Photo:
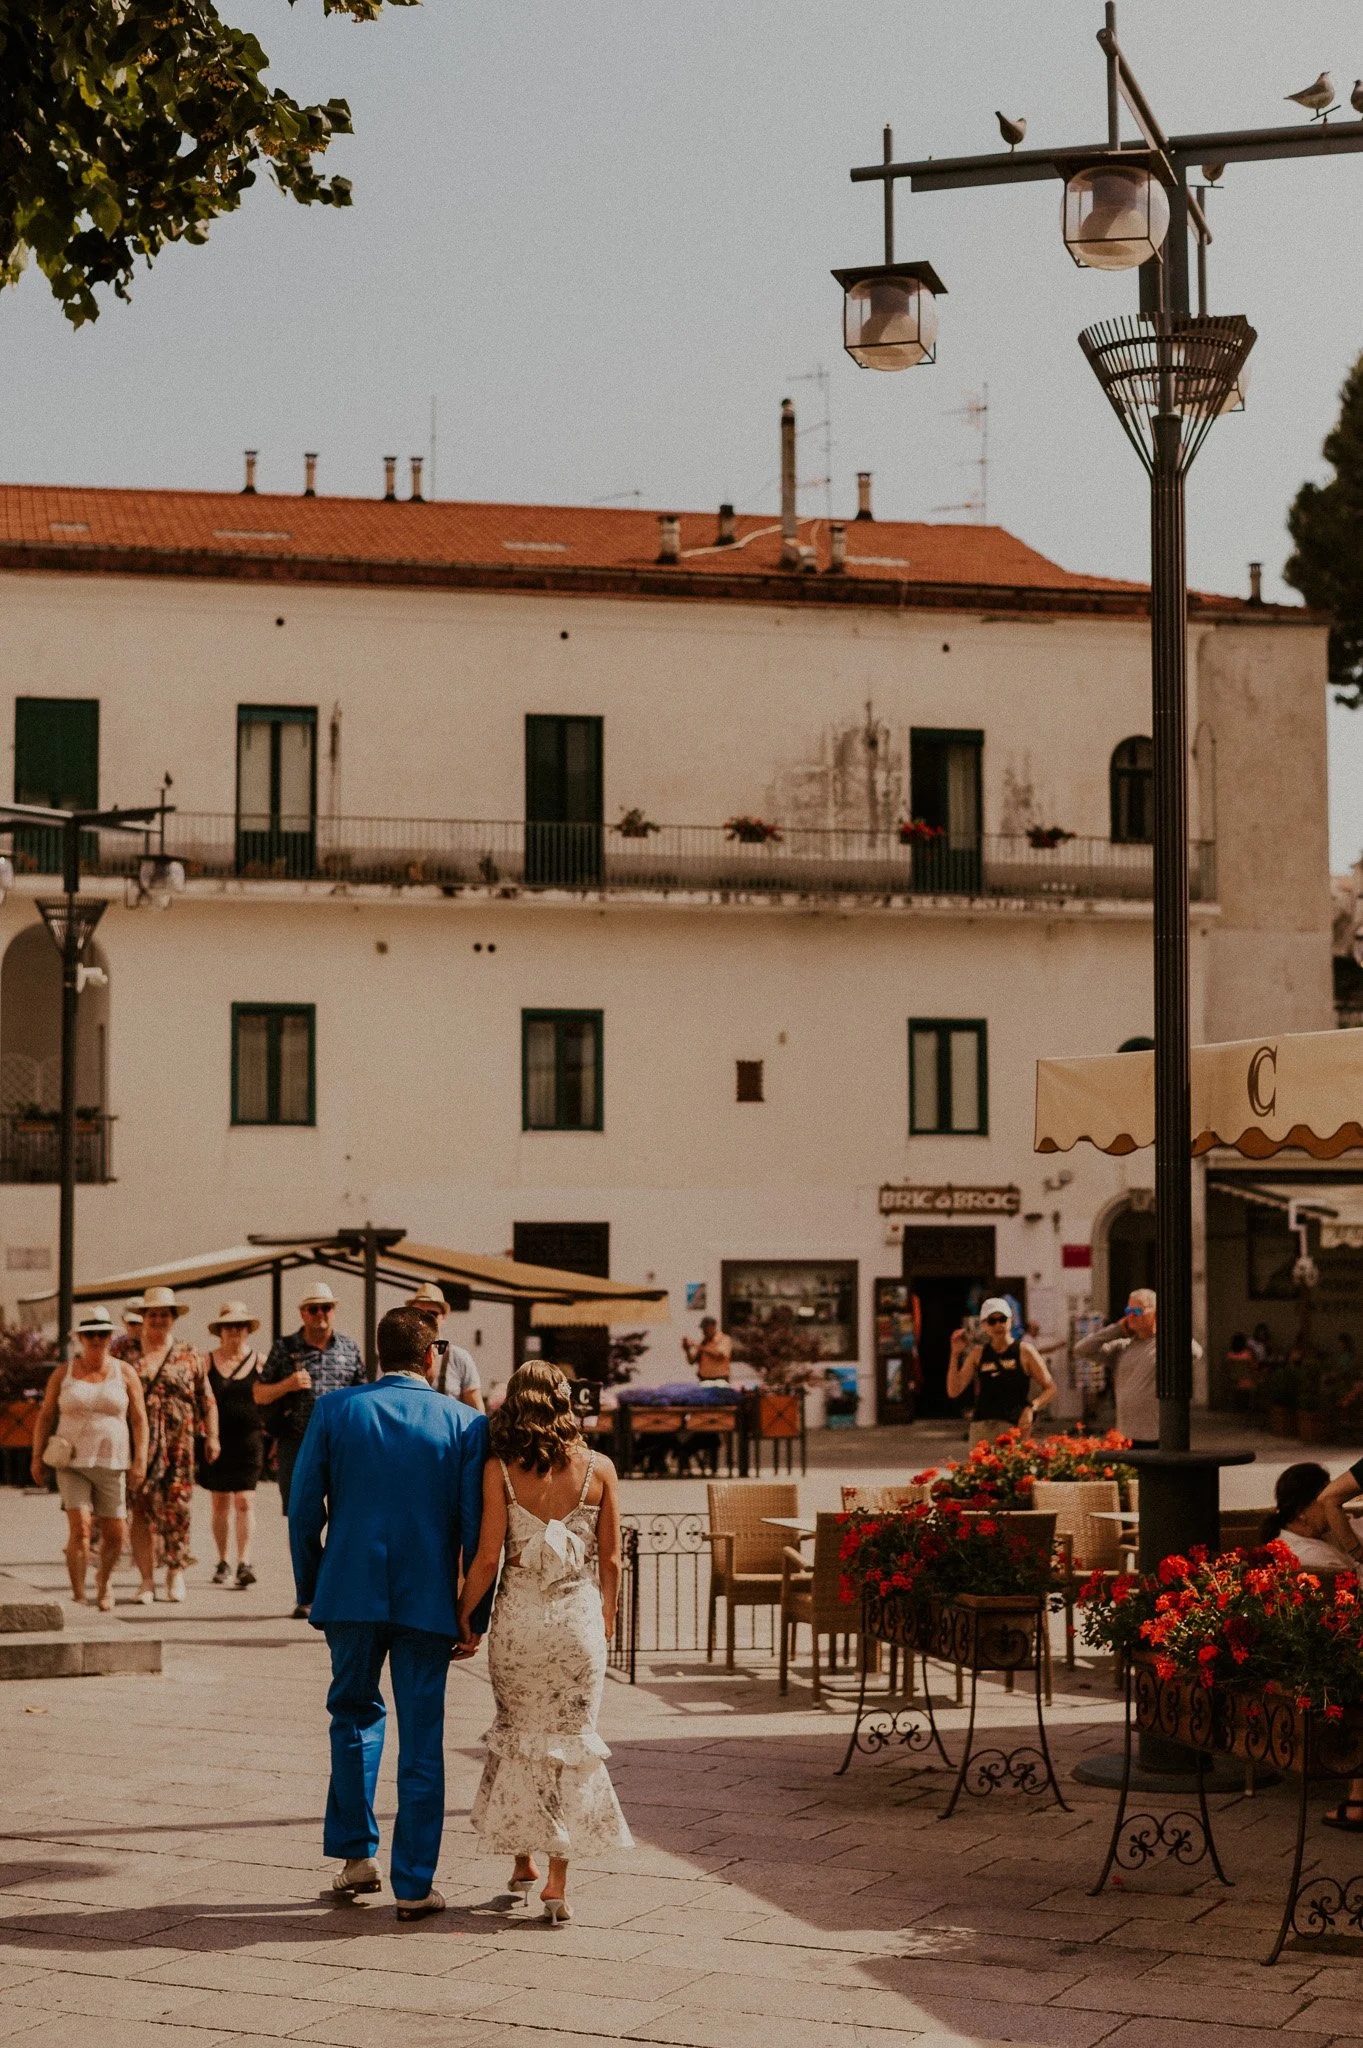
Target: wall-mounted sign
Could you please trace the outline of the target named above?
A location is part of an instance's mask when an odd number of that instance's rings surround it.
[[[882,1185],[879,1192],[879,1209],[883,1216],[923,1215],[1017,1215],[1020,1209],[1021,1193],[1017,1185],[995,1186],[923,1185],[900,1183]]]
[[[685,1282],[685,1297],[687,1310],[691,1312],[705,1311],[707,1307],[707,1282]]]

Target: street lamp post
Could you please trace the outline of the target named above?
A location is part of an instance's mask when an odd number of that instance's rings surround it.
[[[1205,314],[1205,251],[1212,238],[1198,192],[1189,191],[1188,170],[1203,164],[1206,183],[1215,185],[1225,164],[1363,151],[1363,121],[1167,136],[1117,43],[1115,5],[1109,0],[1098,40],[1107,65],[1107,143],[905,162],[886,160],[852,169],[852,181],[942,191],[1060,178],[1064,185],[1061,228],[1068,251],[1081,268],[1139,270],[1140,314],[1089,328],[1079,343],[1151,478],[1152,723],[1154,763],[1154,942],[1159,1451],[1131,1454],[1142,1467],[1141,1557],[1143,1569],[1195,1542],[1219,1543],[1217,1465],[1249,1459],[1195,1455],[1190,1449],[1192,1299],[1189,1053],[1185,475],[1216,416],[1243,407],[1246,362],[1256,334],[1241,316],[1213,318]],[[1190,310],[1189,228],[1198,238],[1199,316]],[[1122,101],[1140,130],[1139,142],[1124,141],[1119,133]],[[869,273],[836,272],[850,301],[850,280]],[[886,199],[887,244],[893,214]],[[898,367],[886,354],[875,367]]]
[[[85,966],[85,951],[107,905],[104,898],[81,897],[81,834],[94,829],[141,831],[159,817],[163,834],[167,805],[130,809],[66,811],[31,805],[0,806],[0,827],[38,826],[61,831],[63,895],[38,901],[37,908],[62,962],[60,1056],[58,1326],[59,1357],[66,1357],[73,1317],[76,1160],[77,1023],[79,996],[88,982],[100,976],[100,970]],[[164,860],[164,851],[157,859],[162,867],[178,871],[166,881],[168,889],[183,885],[183,870]]]

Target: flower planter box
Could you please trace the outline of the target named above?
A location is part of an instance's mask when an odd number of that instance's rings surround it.
[[[1355,1875],[1340,1879],[1319,1869],[1319,1844],[1312,1842],[1313,1872],[1303,1883],[1302,1871],[1308,1828],[1308,1793],[1312,1783],[1363,1776],[1363,1703],[1346,1708],[1336,1719],[1306,1704],[1276,1683],[1258,1686],[1206,1685],[1181,1673],[1161,1677],[1154,1653],[1136,1651],[1126,1666],[1126,1770],[1105,1863],[1092,1895],[1101,1893],[1115,1862],[1124,1872],[1139,1869],[1162,1851],[1187,1867],[1209,1857],[1220,1881],[1230,1883],[1220,1864],[1207,1803],[1205,1773],[1199,1771],[1196,1787],[1199,1813],[1127,1814],[1133,1730],[1159,1736],[1202,1757],[1231,1756],[1299,1780],[1296,1844],[1281,1921],[1265,1964],[1275,1963],[1290,1932],[1301,1942],[1342,1932],[1363,1936],[1363,1888]]]
[[[40,1400],[36,1395],[31,1399],[22,1398],[0,1402],[0,1450],[30,1449],[33,1441]]]
[[[781,1439],[801,1436],[804,1425],[804,1395],[798,1392],[764,1392],[759,1396],[758,1432],[765,1439]]]

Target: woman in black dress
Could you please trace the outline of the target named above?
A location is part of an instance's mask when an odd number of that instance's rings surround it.
[[[231,1523],[235,1519],[237,1562],[235,1584],[241,1590],[256,1583],[250,1557],[254,1520],[254,1493],[262,1471],[264,1445],[261,1412],[254,1399],[254,1386],[264,1360],[249,1342],[260,1322],[241,1301],[226,1302],[207,1327],[219,1339],[209,1358],[209,1379],[218,1407],[221,1441],[220,1457],[202,1467],[201,1480],[212,1496],[212,1524],[219,1560],[213,1579],[214,1585],[225,1586],[234,1580],[228,1556]]]

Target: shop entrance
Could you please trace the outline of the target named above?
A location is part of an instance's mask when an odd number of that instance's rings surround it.
[[[1125,1311],[1131,1290],[1135,1288],[1155,1288],[1155,1212],[1151,1203],[1144,1207],[1126,1206],[1113,1215],[1108,1227],[1108,1321],[1116,1321]]]
[[[975,1314],[986,1295],[997,1291],[1013,1297],[1026,1314],[1026,1283],[1022,1277],[997,1277],[994,1226],[906,1226],[903,1243],[903,1276],[916,1302],[920,1380],[916,1413],[926,1417],[952,1416],[960,1409],[946,1394],[946,1376],[952,1333],[967,1316]],[[882,1410],[878,1411],[882,1420],[901,1419]],[[878,1359],[878,1381],[884,1378],[884,1362]]]

